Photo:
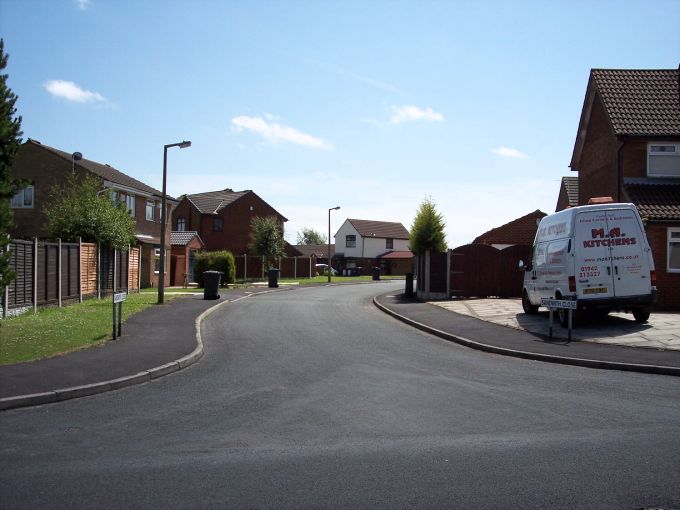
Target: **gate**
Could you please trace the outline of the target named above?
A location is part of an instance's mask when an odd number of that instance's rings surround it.
[[[528,260],[532,247],[525,245],[516,245],[500,250],[492,246],[480,244],[470,244],[456,248],[450,252],[451,262],[450,285],[450,296],[469,297],[521,297],[523,274],[518,268],[519,259]]]

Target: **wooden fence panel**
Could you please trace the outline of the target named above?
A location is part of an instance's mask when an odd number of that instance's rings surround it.
[[[129,263],[128,274],[129,290],[139,290],[139,277],[140,257],[140,253],[141,249],[139,247],[135,247],[130,249]]]
[[[80,256],[81,264],[81,278],[82,292],[84,296],[93,295],[97,293],[97,245],[93,243],[82,243],[82,248]]]
[[[80,293],[78,273],[79,265],[79,245],[72,243],[62,243],[62,264],[61,269],[62,299],[71,299],[78,298]]]
[[[491,246],[479,244],[469,244],[454,249],[451,253],[451,296],[479,297],[498,296],[498,287],[500,254],[499,250]]]
[[[16,274],[16,278],[8,285],[8,307],[12,308],[28,306],[33,305],[33,264],[34,250],[33,243],[29,241],[13,240],[10,244],[10,264]]]

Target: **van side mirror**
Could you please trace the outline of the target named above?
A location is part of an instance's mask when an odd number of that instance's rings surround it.
[[[528,272],[532,270],[532,268],[531,264],[525,265],[524,261],[522,260],[520,260],[518,265],[520,270]]]

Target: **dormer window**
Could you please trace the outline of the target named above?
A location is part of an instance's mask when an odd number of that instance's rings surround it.
[[[672,143],[648,143],[647,172],[648,177],[680,177],[680,144]]]

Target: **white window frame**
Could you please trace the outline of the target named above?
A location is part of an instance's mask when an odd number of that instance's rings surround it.
[[[159,274],[159,270],[155,269],[156,267],[156,260],[158,260],[159,262],[158,266],[159,265],[160,267],[160,248],[154,248],[154,274]],[[167,274],[168,260],[168,252],[166,249],[165,265],[165,269],[164,274]]]
[[[154,215],[155,205],[154,201],[150,200],[146,200],[145,212],[145,216],[147,221],[149,221],[153,222],[154,220]],[[151,213],[149,216],[149,212]]]
[[[667,229],[667,263],[666,268],[667,272],[672,273],[680,273],[680,267],[674,268],[670,267],[671,248],[671,244],[676,245],[678,250],[680,250],[680,228],[676,227],[671,227]],[[675,238],[672,237],[672,234],[676,234]]]
[[[356,248],[357,236],[353,234],[349,234],[345,236],[346,238],[346,248]],[[349,238],[354,238],[352,239]],[[351,242],[352,244],[349,243]]]
[[[10,200],[10,207],[13,209],[33,209],[35,202],[35,189],[33,185],[29,185],[22,189],[13,196]],[[31,197],[30,204],[26,204],[26,192],[29,188],[31,191]]]
[[[177,231],[185,231],[186,227],[186,219],[182,217],[177,219]]]
[[[664,142],[649,142],[647,145],[647,177],[673,177],[677,178],[680,177],[680,173],[652,173],[650,161],[651,156],[660,157],[673,157],[678,158],[678,163],[680,166],[680,143]],[[653,147],[657,147],[659,146],[663,146],[674,147],[673,151],[663,152],[661,151],[655,152],[651,151]]]
[[[133,194],[129,194],[129,193],[125,195],[125,203],[130,213],[131,217],[135,218],[135,212],[136,196]]]

